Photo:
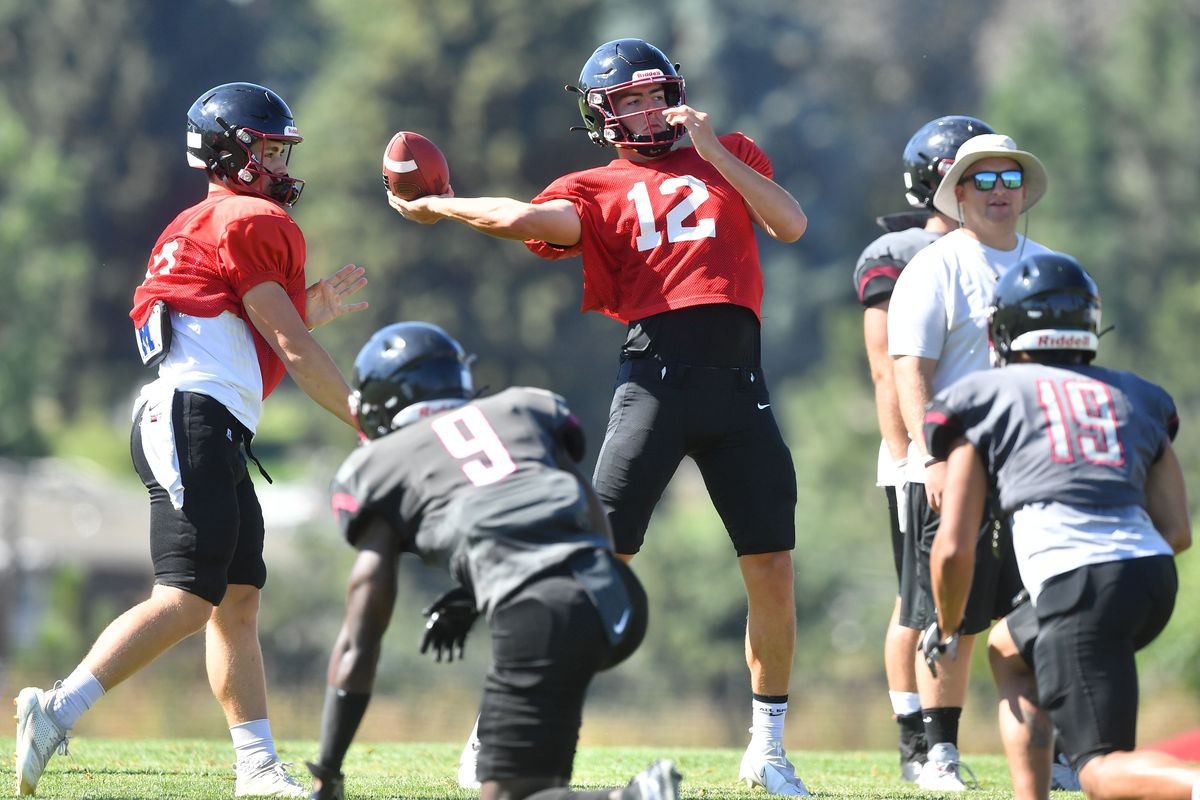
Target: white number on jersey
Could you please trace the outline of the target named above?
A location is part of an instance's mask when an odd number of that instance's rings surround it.
[[[667,243],[698,240],[705,238],[716,238],[715,221],[712,217],[698,218],[696,226],[685,226],[682,221],[699,210],[709,197],[709,191],[703,182],[689,175],[664,180],[658,189],[663,196],[676,194],[682,190],[688,191],[666,214]],[[639,252],[654,249],[662,243],[662,235],[658,230],[646,182],[638,181],[626,196],[635,204],[641,234],[635,239]]]
[[[503,443],[481,411],[474,406],[466,405],[459,409],[444,413],[432,420],[431,427],[452,458],[463,460],[479,455],[484,458],[475,458],[463,464],[462,469],[467,478],[476,486],[486,486],[497,482],[516,470],[516,466]]]
[[[180,245],[179,240],[171,240],[163,245],[159,251],[153,254],[151,265],[147,271],[145,277],[149,280],[154,274],[163,275],[168,274],[171,268],[176,265],[175,253],[178,249]]]
[[[1039,403],[1046,415],[1052,460],[1058,462],[1074,462],[1076,450],[1085,462],[1108,466],[1119,466],[1124,463],[1123,448],[1118,437],[1116,413],[1109,387],[1097,381],[1072,379],[1063,381],[1060,392],[1052,380],[1039,380],[1036,387]]]

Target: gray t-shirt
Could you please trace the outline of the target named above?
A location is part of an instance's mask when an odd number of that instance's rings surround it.
[[[972,443],[988,471],[990,487],[1003,513],[1013,515],[1013,540],[1023,581],[1034,595],[1048,578],[1086,564],[1172,553],[1144,511],[1146,474],[1179,427],[1175,404],[1166,390],[1131,373],[1095,366],[1024,363],[971,374],[937,394],[925,417],[925,438],[931,454],[944,459],[952,443],[961,437]]]
[[[479,610],[487,613],[536,575],[564,565],[575,554],[594,549],[611,550],[607,537],[592,526],[587,495],[577,476],[560,468],[555,455],[567,429],[579,426],[560,396],[538,389],[514,388],[420,420],[364,445],[347,458],[332,481],[333,505],[345,537],[353,544],[364,521],[378,517],[386,521],[399,539],[403,551],[415,553],[427,564],[447,570],[451,577],[474,592]]]

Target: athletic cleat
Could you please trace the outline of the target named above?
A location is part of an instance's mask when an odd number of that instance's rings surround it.
[[[768,794],[787,796],[808,797],[810,794],[803,782],[798,778],[792,765],[786,756],[781,742],[762,742],[752,739],[742,759],[739,772],[739,780],[745,781],[748,786],[758,785],[764,787]]]
[[[977,788],[978,784],[973,772],[965,765],[961,763],[959,752],[954,745],[947,743],[940,743],[929,749],[928,760],[922,769],[917,781],[918,787],[928,791],[938,791],[957,792],[964,791],[968,788]],[[969,784],[963,777],[964,770],[969,777]]]
[[[1059,752],[1052,765],[1051,780],[1051,790],[1068,791],[1081,791],[1081,785],[1076,771],[1070,764],[1065,754]]]
[[[309,796],[308,791],[288,773],[286,768],[292,765],[268,754],[260,755],[237,763],[234,767],[236,774],[235,797],[286,797],[305,798]]]
[[[924,762],[915,761],[903,761],[900,765],[900,775],[903,782],[910,783],[914,783],[918,780],[924,766]]]
[[[345,800],[344,787],[344,778],[343,774],[311,762],[306,762],[306,766],[313,777],[322,781],[319,789],[314,788],[310,795],[308,795],[309,800]]]
[[[48,712],[47,707],[51,694],[34,687],[28,687],[21,690],[14,702],[17,708],[15,772],[17,794],[23,796],[33,794],[50,758],[57,749],[60,754],[68,755],[68,734]]]
[[[679,795],[679,785],[681,778],[672,760],[662,759],[655,761],[645,770],[634,777],[627,785],[635,791],[639,800],[677,800]]]
[[[481,789],[481,783],[477,777],[477,763],[480,746],[480,741],[473,729],[460,756],[457,778],[459,786],[466,789]]]

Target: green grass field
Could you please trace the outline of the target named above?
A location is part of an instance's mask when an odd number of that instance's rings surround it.
[[[92,800],[126,800],[161,798],[195,800],[233,797],[232,749],[226,740],[152,740],[81,738],[71,740],[71,756],[54,756],[41,782],[38,798],[88,798]],[[461,744],[366,743],[353,745],[346,765],[348,798],[471,798],[476,794],[457,788],[454,777]],[[735,781],[741,751],[732,749],[584,747],[576,759],[573,786],[590,789],[622,785],[655,758],[673,757],[683,775],[682,794],[687,798],[766,798],[761,789],[749,790]],[[898,780],[894,752],[797,752],[788,753],[812,792],[819,798],[915,798],[932,796]],[[978,755],[966,759],[979,780],[980,788],[969,793],[970,800],[989,800],[1012,796],[1005,760],[999,755]],[[284,741],[280,745],[281,756],[296,763],[293,774],[306,779],[302,761],[316,754],[314,742]],[[0,771],[0,796],[14,791],[14,776],[10,759]]]

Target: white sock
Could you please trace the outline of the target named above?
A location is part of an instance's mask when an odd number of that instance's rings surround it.
[[[64,729],[72,729],[79,718],[97,702],[105,693],[104,688],[92,674],[80,665],[52,693],[52,698],[47,710]]]
[[[918,712],[921,708],[919,694],[915,692],[888,691],[890,699],[893,713],[898,716],[910,714]]]
[[[1191,796],[1192,800],[1200,800],[1200,779],[1199,779],[1193,783]]]
[[[278,760],[270,725],[269,720],[264,718],[235,725],[229,728],[238,762],[262,755]]]
[[[779,742],[783,741],[785,719],[788,707],[787,702],[779,703],[767,703],[752,698],[752,723],[749,731],[753,740]]]

